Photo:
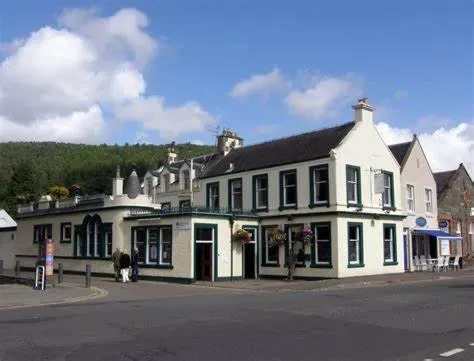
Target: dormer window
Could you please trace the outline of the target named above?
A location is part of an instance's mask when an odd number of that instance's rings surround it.
[[[213,182],[215,183],[211,183],[207,184],[206,188],[206,192],[207,208],[212,209],[218,209],[219,207],[219,183],[217,182]]]
[[[183,189],[188,190],[190,189],[190,171],[188,170],[183,170]]]
[[[164,188],[165,192],[168,192],[170,187],[170,174],[165,174],[164,177]]]
[[[394,198],[393,177],[393,173],[385,171],[383,173],[383,183],[384,187],[382,196],[382,200],[383,208],[386,209],[393,209],[394,207]]]

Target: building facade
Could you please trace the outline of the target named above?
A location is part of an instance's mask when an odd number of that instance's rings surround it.
[[[15,248],[17,224],[9,214],[4,210],[0,208],[0,261],[2,261],[2,267],[5,269],[12,269],[15,264]]]

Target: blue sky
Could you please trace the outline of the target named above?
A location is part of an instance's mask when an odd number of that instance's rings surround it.
[[[120,37],[130,30],[134,35],[122,42],[113,59],[108,48],[105,63],[100,60],[78,62],[79,66],[88,63],[95,73],[106,72],[113,67],[123,68],[125,59],[142,57],[148,60],[125,67],[133,70],[133,77],[142,79],[145,85],[135,84],[138,90],[125,99],[121,94],[119,103],[110,101],[103,88],[91,99],[64,109],[56,109],[53,103],[33,105],[28,113],[14,102],[29,102],[19,94],[0,98],[0,141],[28,139],[36,134],[38,140],[120,143],[142,141],[160,143],[171,140],[213,143],[212,129],[217,126],[234,129],[249,143],[296,133],[352,120],[351,104],[364,94],[377,109],[376,121],[385,123],[384,134],[388,143],[403,140],[412,132],[426,135],[426,142],[437,143],[436,130],[451,142],[467,141],[462,151],[467,159],[472,150],[473,122],[473,1],[405,0],[388,2],[361,0],[316,1],[304,0],[285,1],[255,0],[222,1],[216,0],[110,1],[5,1],[0,5],[0,42],[3,50],[0,54],[4,72],[21,69],[49,74],[55,82],[55,71],[42,71],[41,65],[30,64],[25,68],[4,66],[8,58],[12,64],[19,50],[28,45],[31,34],[47,27],[79,36],[92,46],[100,45],[100,31],[90,34],[76,23],[82,21],[87,29],[91,21],[114,18],[121,9],[132,8],[138,11],[121,18]],[[65,96],[81,97],[96,91],[95,86],[81,84],[74,89],[86,89],[78,95],[61,89],[53,93],[60,103]],[[30,81],[19,80],[17,73],[6,80],[2,90],[29,88]],[[142,35],[151,38],[156,50],[148,53],[146,40],[142,49],[130,50],[130,43]],[[95,7],[95,13],[64,21],[64,10],[75,8],[86,10]],[[94,134],[78,131],[82,122],[98,129]],[[135,29],[127,23],[143,16],[147,23]],[[36,43],[50,41],[58,33],[41,37]],[[48,88],[34,83],[39,93],[49,92]],[[231,92],[242,81],[248,81],[240,91]],[[64,83],[72,84],[79,79],[64,79]],[[130,104],[139,94],[141,102]],[[24,41],[11,47],[16,38]],[[41,131],[28,132],[33,126]],[[94,50],[97,59],[103,54]],[[62,51],[58,44],[53,51]],[[446,160],[436,159],[438,165]],[[75,54],[71,49],[63,51]]]

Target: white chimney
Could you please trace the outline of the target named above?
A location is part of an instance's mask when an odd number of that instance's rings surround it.
[[[373,122],[373,113],[375,109],[375,108],[369,105],[368,102],[368,98],[361,98],[363,99],[359,99],[357,104],[352,106],[355,112],[354,116],[356,117],[354,118],[355,122]]]
[[[116,176],[113,180],[113,184],[112,195],[115,196],[119,196],[123,194],[123,178],[121,178],[120,173],[120,166],[117,166],[116,172]]]

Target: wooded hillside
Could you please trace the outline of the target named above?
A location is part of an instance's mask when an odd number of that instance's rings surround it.
[[[11,142],[9,143],[0,143],[0,207],[5,209],[14,217],[19,199],[23,201],[35,200],[41,195],[50,193],[50,187],[59,186],[69,189],[73,185],[79,185],[81,194],[111,193],[112,179],[115,175],[116,166],[121,165],[122,175],[125,179],[134,168],[140,177],[144,176],[147,170],[158,168],[163,162],[168,146],[164,145],[126,144],[122,146],[114,145],[91,145],[45,142]],[[175,146],[175,150],[178,154],[178,160],[215,152],[215,146],[203,146],[188,144],[180,144]]]

